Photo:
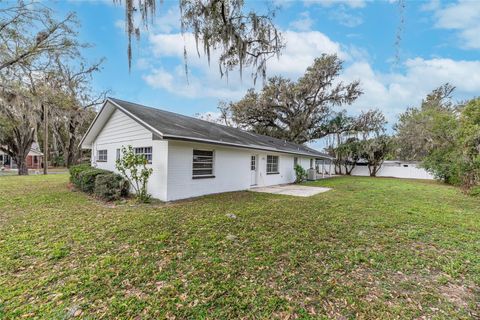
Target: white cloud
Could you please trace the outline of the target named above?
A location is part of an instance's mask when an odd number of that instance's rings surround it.
[[[158,31],[162,33],[169,33],[180,30],[180,13],[178,7],[170,7],[166,12],[166,13],[160,16],[155,18],[155,26],[154,24],[155,31]],[[162,7],[159,9],[161,10],[164,8]]]
[[[310,16],[308,12],[302,12],[301,15],[300,19],[293,21],[290,23],[290,27],[295,30],[302,31],[309,31],[313,25],[314,21],[310,18]]]
[[[343,5],[347,6],[351,8],[356,8],[356,9],[365,7],[367,1],[365,0],[307,0],[304,2],[306,5],[319,4],[325,7],[330,7],[336,5]]]
[[[430,1],[425,3],[421,6],[421,10],[426,11],[431,11],[436,10],[441,8],[440,0],[430,0]]]
[[[166,71],[162,69],[155,69],[149,74],[144,76],[143,78],[146,82],[149,85],[154,88],[157,88],[164,89],[170,92],[174,90],[173,83],[174,78],[173,75]]]
[[[180,13],[178,7],[171,7],[167,9],[162,5],[158,10],[161,14],[155,17],[152,24],[148,24],[148,29],[152,32],[169,33],[174,32],[178,32],[180,29]],[[145,31],[145,26],[141,22],[142,20],[139,12],[137,11],[134,18],[135,26],[141,28],[142,31]],[[125,32],[126,25],[124,19],[119,19],[114,22],[115,27]],[[163,14],[163,10],[167,10],[164,12]]]
[[[436,22],[435,27],[443,29],[454,30],[458,32],[458,36],[460,40],[460,47],[467,49],[480,49],[480,27],[479,23],[480,19],[480,1],[471,1],[461,0],[456,3],[442,8],[438,5],[434,4],[430,6],[435,13]]]
[[[245,70],[244,79],[240,79],[238,71],[234,71],[229,74],[228,81],[221,78],[216,64],[219,54],[215,50],[211,55],[211,64],[209,66],[206,58],[201,51],[201,58],[197,54],[195,40],[192,34],[162,34],[150,35],[149,40],[153,57],[150,57],[150,61],[175,58],[176,63],[174,68],[155,68],[143,77],[147,84],[155,88],[163,89],[174,94],[191,98],[206,97],[212,97],[220,99],[238,99],[242,97],[246,90],[254,85],[247,70]],[[330,54],[334,53],[338,54],[340,58],[350,60],[350,55],[341,48],[340,44],[330,40],[327,36],[317,31],[304,32],[287,31],[283,32],[287,45],[279,59],[273,58],[267,62],[267,71],[269,75],[281,74],[293,78],[300,76],[308,66],[312,64],[314,59],[324,53]],[[189,55],[187,59],[189,69],[188,84],[185,74],[183,57],[185,47]],[[146,61],[142,60],[142,65],[146,65]],[[200,51],[203,46],[199,43]]]
[[[448,82],[456,87],[455,98],[460,99],[471,97],[480,92],[480,61],[461,61],[449,59],[428,59],[416,58],[405,61],[405,72],[393,72],[385,73],[375,72],[367,62],[356,62],[347,67],[341,77],[344,81],[360,80],[364,93],[351,107],[357,111],[364,109],[378,108],[384,111],[392,123],[397,115],[408,107],[419,105],[423,97],[432,90],[441,85]]]
[[[332,19],[345,26],[351,28],[356,27],[363,23],[363,18],[357,15],[352,14],[347,12],[347,11],[342,8],[339,9],[334,11],[329,15],[331,19]]]
[[[314,59],[324,53],[328,54],[332,54],[336,53],[341,59],[348,60],[351,58],[349,54],[341,48],[340,43],[333,41],[321,32],[316,31],[304,32],[287,31],[283,32],[286,42],[286,47],[279,59],[271,59],[268,63],[268,70],[269,74],[281,74],[293,77],[294,78],[304,73],[305,69],[312,64]]]

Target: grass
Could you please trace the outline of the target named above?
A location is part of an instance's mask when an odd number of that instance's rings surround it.
[[[0,177],[0,318],[64,319],[68,318],[197,319],[271,318],[292,319],[393,319],[397,318],[466,319],[480,317],[480,200],[466,196],[454,188],[433,182],[352,177],[330,179],[307,184],[331,187],[335,190],[308,198],[300,198],[249,192],[240,192],[209,196],[189,201],[158,205],[106,204],[68,189],[67,175]]]

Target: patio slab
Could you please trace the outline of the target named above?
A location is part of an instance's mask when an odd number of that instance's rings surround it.
[[[304,186],[300,185],[288,184],[290,185],[281,185],[262,187],[254,187],[250,189],[250,191],[257,192],[276,194],[295,196],[302,197],[307,197],[311,196],[331,190],[331,188],[319,187]]]

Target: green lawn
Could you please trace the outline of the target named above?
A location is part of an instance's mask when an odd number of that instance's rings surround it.
[[[81,318],[188,319],[281,318],[367,319],[380,318],[470,319],[480,317],[480,200],[465,196],[458,189],[433,182],[363,178],[336,178],[308,184],[331,187],[335,190],[308,198],[300,198],[249,192],[228,193],[170,204],[137,206],[130,204],[107,205],[68,188],[67,175],[0,177],[0,319],[18,318],[62,319],[74,316]]]

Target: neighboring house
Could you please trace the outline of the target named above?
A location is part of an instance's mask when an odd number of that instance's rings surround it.
[[[377,174],[378,177],[392,177],[399,178],[422,179],[434,179],[434,176],[432,175],[423,168],[419,167],[420,163],[421,162],[415,161],[388,160],[383,163],[380,169]],[[356,165],[352,172],[352,175],[357,176],[369,176],[369,173],[367,165],[365,162],[361,162]]]
[[[28,169],[39,169],[43,167],[43,153],[41,152],[37,143],[33,143],[31,149],[27,156],[26,162]],[[13,159],[7,154],[0,150],[0,168],[9,169],[17,169],[17,165]]]
[[[148,184],[148,192],[155,198],[165,201],[170,201],[209,194],[248,189],[253,186],[264,186],[291,183],[295,180],[294,164],[297,163],[306,169],[314,168],[318,159],[331,159],[331,157],[308,147],[261,135],[256,134],[190,117],[112,98],[108,98],[81,141],[81,147],[92,151],[92,165],[99,168],[115,171],[115,162],[120,156],[122,146],[132,145],[137,153],[146,155],[153,172]]]

